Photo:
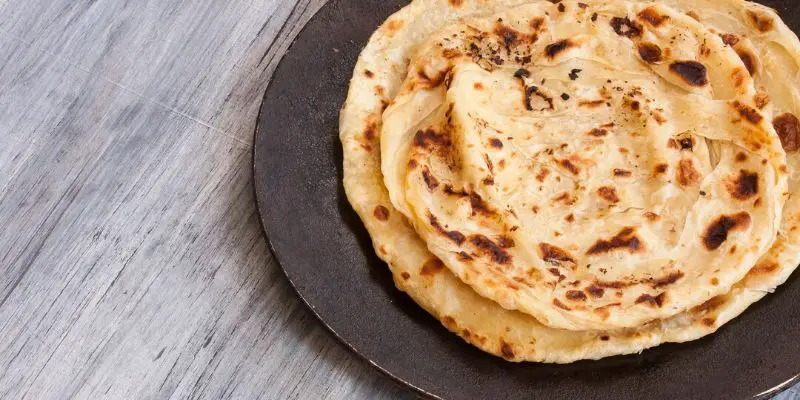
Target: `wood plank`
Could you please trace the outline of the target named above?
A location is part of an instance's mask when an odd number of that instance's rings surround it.
[[[0,396],[4,398],[221,398],[398,398],[408,394],[349,354],[325,332],[298,301],[268,253],[257,219],[252,194],[250,142],[257,104],[274,60],[260,60],[277,32],[283,33],[271,52],[285,48],[289,36],[313,10],[308,6],[277,10],[277,2],[245,7],[248,13],[222,15],[225,23],[213,29],[194,22],[221,13],[220,2],[192,4],[150,2],[140,9],[141,2],[38,2],[27,7],[5,7],[14,11],[0,26],[0,81],[0,127],[9,134],[1,139],[0,221],[11,228],[1,232],[0,311]],[[154,28],[164,25],[176,32],[191,32],[189,43],[179,51],[168,41],[153,51]],[[190,57],[198,48],[193,38],[210,40],[202,56],[212,64]],[[166,54],[148,71],[153,61],[148,52]],[[210,123],[227,120],[231,128],[227,131]],[[206,121],[178,108],[197,111]],[[244,89],[239,83],[253,81]]]
[[[12,17],[0,23],[0,30],[29,42],[31,47],[50,53],[93,74],[160,103],[247,143],[251,143],[257,110],[269,77],[286,48],[305,23],[325,1],[321,0],[303,0],[292,4],[278,0],[256,1],[238,0],[222,2],[211,0],[193,2],[177,1],[136,1],[76,2],[72,0],[38,1],[32,6],[23,0],[18,0],[19,6],[8,6],[13,10]]]

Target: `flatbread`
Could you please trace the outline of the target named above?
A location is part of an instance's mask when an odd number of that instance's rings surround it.
[[[663,342],[692,340],[713,332],[786,279],[797,264],[796,238],[797,204],[790,198],[776,243],[750,273],[728,293],[714,298],[686,313],[637,328],[608,331],[572,331],[550,328],[524,313],[505,310],[496,303],[479,295],[450,272],[439,259],[432,255],[403,215],[392,206],[380,170],[380,138],[383,110],[400,90],[412,49],[438,29],[462,15],[489,14],[514,6],[518,2],[459,2],[452,4],[442,1],[420,1],[413,3],[388,19],[372,38],[357,64],[349,95],[341,116],[340,130],[345,159],[345,185],[348,197],[370,232],[378,255],[388,262],[393,272],[397,286],[440,320],[449,329],[485,351],[516,361],[568,362],[636,352]],[[733,17],[742,23],[723,27],[725,32],[748,35],[755,47],[756,56],[769,55],[759,48],[762,39],[771,50],[776,44],[791,57],[774,58],[780,62],[757,60],[764,77],[789,76],[784,82],[796,81],[798,40],[771,11],[743,2],[730,0],[707,4],[708,8],[685,9],[680,2],[671,2],[684,11],[694,11],[694,15],[711,15],[706,22],[711,25],[714,13],[738,12],[745,17]],[[796,95],[776,95],[769,106],[777,111],[798,113]],[[766,23],[747,25],[751,10],[772,21],[772,30],[763,33],[757,30]],[[792,153],[789,160],[793,189],[797,183],[793,169],[797,161]]]
[[[394,207],[408,217],[433,254],[473,290],[509,309],[517,309],[552,327],[575,330],[635,327],[652,320],[670,317],[728,291],[774,243],[786,190],[785,157],[767,111],[756,109],[754,84],[737,53],[718,36],[687,15],[667,7],[622,1],[599,5],[564,1],[528,3],[491,16],[466,19],[431,35],[414,54],[404,86],[383,115],[381,146],[384,177]],[[717,148],[713,161],[708,146]]]

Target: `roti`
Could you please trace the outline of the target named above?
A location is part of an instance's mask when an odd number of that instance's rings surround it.
[[[425,222],[414,214],[407,218],[401,206],[395,208],[383,181],[379,148],[385,144],[383,135],[386,130],[384,110],[394,98],[396,104],[407,86],[403,86],[409,55],[442,27],[466,15],[479,19],[516,6],[515,2],[463,2],[452,4],[441,1],[416,1],[391,18],[374,35],[358,62],[347,101],[342,113],[341,134],[345,157],[345,186],[350,200],[370,231],[378,254],[389,263],[399,288],[409,293],[418,303],[440,319],[447,327],[478,347],[511,360],[562,362],[635,352],[662,342],[691,340],[709,333],[737,315],[769,289],[782,282],[797,264],[793,228],[796,213],[789,200],[777,240],[771,240],[778,228],[767,228],[769,218],[751,218],[752,224],[763,223],[765,227],[765,245],[773,248],[756,263],[755,258],[741,267],[748,276],[730,289],[717,277],[706,276],[706,281],[686,280],[704,288],[697,291],[712,294],[705,302],[682,314],[637,326],[638,319],[625,320],[609,313],[606,318],[593,319],[594,309],[582,316],[560,319],[567,328],[577,329],[575,322],[599,324],[600,330],[571,331],[549,327],[528,314],[504,309],[500,304],[483,297],[451,272],[452,262],[443,262],[429,251],[429,247],[413,227]],[[729,1],[708,6],[715,12],[727,8],[744,16],[735,20],[740,22],[711,33],[717,38],[714,54],[723,54],[730,63],[739,59],[737,66],[747,66],[736,49],[721,34],[752,35],[753,55],[765,79],[772,74],[790,74],[797,71],[797,39],[770,10],[741,2]],[[786,189],[780,190],[782,170],[780,145],[776,151],[766,141],[759,150],[746,141],[749,136],[729,128],[724,140],[717,131],[694,141],[693,162],[706,166],[730,165],[723,157],[735,158],[740,154],[724,148],[735,148],[756,163],[747,165],[756,169],[763,159],[768,161],[759,174],[769,175],[769,168],[776,170],[774,182],[759,180],[762,197],[778,197],[761,202],[772,202],[772,212],[779,214]],[[791,134],[791,119],[783,114],[796,114],[793,97],[774,95],[770,88],[758,84],[761,78],[755,73],[756,84],[748,83],[746,90],[732,92],[744,104],[751,104],[767,122],[777,121],[775,127],[788,126]],[[762,62],[759,40],[771,36],[768,49],[777,46],[790,56],[779,59],[778,63]],[[487,71],[474,69],[454,78],[455,86],[463,90],[475,89],[476,77]],[[773,30],[762,33],[748,21],[749,11],[771,20]],[[658,6],[659,15],[667,15],[690,27],[693,22],[672,10]],[[598,6],[588,3],[565,3],[564,7],[585,10]],[[756,101],[765,97],[760,88],[773,98],[760,110]],[[680,313],[679,307],[652,307],[648,300],[645,310],[666,309]],[[704,8],[680,10],[691,11],[703,22]],[[551,3],[533,3],[522,7],[557,7]],[[702,107],[695,112],[718,112],[718,107]],[[615,287],[600,287],[605,294],[616,295]],[[627,9],[646,10],[644,5],[626,4]],[[742,237],[745,248],[753,245],[752,237]],[[771,123],[759,125],[768,138]],[[627,329],[605,329],[609,326],[632,325]],[[648,319],[655,315],[647,312],[636,318]],[[721,142],[703,147],[707,139]],[[701,174],[705,180],[713,178],[715,173]],[[551,308],[561,318],[561,307]],[[715,190],[724,190],[724,183],[719,183]],[[512,21],[514,15],[508,15],[504,21]],[[731,235],[727,240],[735,241],[737,236]],[[625,37],[631,47],[636,43]],[[731,98],[719,102],[728,105]],[[494,198],[481,194],[483,200]],[[714,21],[707,17],[706,25]],[[668,89],[658,88],[658,94]]]
[[[430,36],[414,54],[404,86],[383,115],[381,138],[382,167],[392,204],[410,220],[432,253],[473,290],[509,309],[519,310],[552,327],[575,330],[637,327],[648,321],[672,316],[730,290],[774,242],[786,187],[785,158],[768,112],[757,109],[755,87],[740,58],[721,38],[690,17],[663,6],[620,2],[597,6],[574,2],[537,2],[485,17],[466,19]]]

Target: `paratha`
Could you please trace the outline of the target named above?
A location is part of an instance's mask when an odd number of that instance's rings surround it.
[[[690,17],[663,6],[618,2],[599,6],[565,1],[529,3],[491,16],[466,19],[430,36],[414,54],[404,86],[383,115],[381,150],[385,180],[394,207],[408,217],[433,254],[474,290],[504,307],[528,313],[550,327],[577,330],[635,327],[649,321],[672,316],[730,290],[774,242],[783,205],[785,157],[768,113],[756,108],[756,89],[740,58],[721,38]],[[713,161],[708,147],[718,148]]]
[[[380,171],[380,152],[383,110],[400,90],[412,50],[441,27],[463,15],[490,15],[517,5],[516,2],[461,2],[450,4],[443,1],[416,1],[388,20],[374,35],[358,62],[348,98],[342,113],[341,136],[345,151],[345,184],[349,199],[371,233],[378,254],[390,264],[399,288],[407,292],[421,305],[441,320],[447,327],[478,347],[511,360],[562,362],[634,352],[667,341],[684,341],[703,336],[737,315],[769,289],[782,282],[797,263],[793,232],[796,210],[790,200],[778,240],[746,278],[726,294],[715,297],[687,313],[634,328],[609,331],[569,331],[547,327],[528,315],[503,309],[498,304],[479,295],[450,272],[440,260],[432,255],[404,216],[391,205]],[[771,11],[740,1],[726,1],[708,8],[714,12],[737,11],[742,15],[732,18],[743,23],[718,31],[752,35],[754,27],[748,20],[751,11],[772,21],[772,31],[751,37],[759,67],[766,74],[790,74],[797,71],[797,39]],[[792,57],[779,59],[785,64],[780,68],[760,60],[758,44],[762,37],[774,37],[767,43],[777,43]],[[777,96],[759,112],[770,117],[770,108],[796,114],[794,96]],[[772,161],[767,163],[780,171],[781,165],[768,154],[759,155],[758,149],[747,149],[748,143],[740,143],[750,159],[752,154]],[[707,155],[710,164],[722,164],[723,151],[713,144]],[[783,197],[777,178],[774,188],[762,193]],[[681,10],[694,12],[694,16],[706,15],[703,8]],[[565,2],[563,6],[584,9],[580,4]],[[763,93],[755,92],[751,101],[764,98]],[[714,277],[709,277],[707,282],[713,287]],[[702,147],[704,141],[696,140],[696,146]],[[783,124],[791,128],[792,120]],[[596,5],[586,2],[587,9]],[[600,288],[611,292],[615,288]],[[679,9],[683,5],[673,1]]]

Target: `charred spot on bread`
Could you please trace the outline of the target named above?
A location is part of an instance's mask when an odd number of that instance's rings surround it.
[[[373,215],[380,221],[387,221],[389,218],[390,214],[389,209],[382,205],[379,205],[374,208]]]
[[[739,174],[726,182],[726,188],[730,195],[737,200],[746,201],[757,195],[759,190],[759,177],[757,173],[740,169]]]
[[[550,59],[554,58],[564,51],[568,49],[576,46],[575,42],[569,39],[564,39],[550,44],[545,47],[545,53]]]
[[[644,244],[636,233],[636,229],[632,227],[626,227],[614,236],[607,240],[601,239],[595,242],[595,244],[591,246],[587,252],[587,255],[598,255],[620,250],[626,251],[630,253],[636,253],[644,251]]]
[[[654,7],[649,7],[636,14],[640,19],[646,22],[650,25],[654,27],[658,27],[662,25],[666,21],[671,18],[667,15],[660,14]]]
[[[793,113],[785,113],[773,119],[773,125],[780,139],[782,146],[786,152],[797,152],[800,148],[800,121]]]
[[[641,36],[643,28],[642,25],[635,21],[633,21],[627,17],[613,17],[611,20],[611,26],[617,35],[624,36],[629,38],[633,38]]]
[[[704,64],[696,61],[688,60],[690,61],[676,61],[670,64],[669,68],[671,72],[676,74],[686,83],[692,86],[699,87],[705,86],[709,83],[707,70]]]
[[[511,256],[507,251],[486,236],[478,234],[470,236],[470,241],[475,247],[479,254],[490,258],[492,262],[503,265],[511,262]]]
[[[717,250],[723,243],[727,241],[730,232],[746,230],[750,225],[751,221],[751,215],[745,211],[730,215],[723,215],[718,217],[709,224],[704,233],[702,239],[703,243],[707,250],[712,251]]]
[[[549,264],[561,266],[564,263],[574,263],[576,262],[572,255],[568,252],[556,246],[546,243],[540,243],[539,247],[542,259]]]
[[[635,302],[637,304],[641,304],[645,303],[657,307],[662,307],[665,302],[666,298],[666,293],[662,293],[656,296],[653,296],[649,294],[643,294],[638,297]]]
[[[652,64],[659,63],[662,59],[662,49],[657,45],[653,43],[648,42],[644,42],[638,44],[637,48],[639,56],[646,62]]]

